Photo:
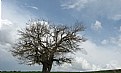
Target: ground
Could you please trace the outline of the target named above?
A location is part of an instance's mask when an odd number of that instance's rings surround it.
[[[116,69],[118,70],[111,70],[99,71],[86,72],[50,72],[53,73],[121,73],[121,69]],[[38,71],[39,72],[35,71],[24,72],[16,71],[2,71],[4,72],[0,72],[1,73],[42,73]]]

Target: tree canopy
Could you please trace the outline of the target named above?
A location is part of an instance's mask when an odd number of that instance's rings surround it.
[[[45,73],[50,72],[50,71],[52,67],[53,62],[56,62],[56,64],[63,64],[64,62],[69,63],[71,63],[72,59],[71,57],[68,57],[64,54],[69,53],[74,53],[76,51],[82,49],[79,46],[80,43],[86,41],[86,39],[82,36],[81,36],[80,32],[84,31],[85,29],[84,25],[80,24],[82,23],[76,22],[73,26],[65,25],[56,25],[47,21],[43,20],[38,20],[34,21],[29,21],[24,29],[18,31],[18,32],[20,36],[17,42],[16,43],[13,47],[12,51],[12,55],[18,58],[21,62],[22,63],[29,64],[27,65],[40,64],[38,65],[42,64],[43,66],[42,72]]]

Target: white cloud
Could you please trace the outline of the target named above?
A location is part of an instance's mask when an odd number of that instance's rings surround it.
[[[38,10],[38,7],[32,6],[25,6],[36,10]]]
[[[101,44],[105,45],[109,43],[109,41],[107,40],[103,40],[102,39]]]
[[[17,37],[16,31],[18,30],[15,30],[19,28],[17,27],[16,27],[14,23],[7,19],[2,20],[1,24],[0,35],[0,59],[1,57],[0,61],[0,65],[3,67],[0,67],[1,72],[2,70],[5,71],[9,70],[9,71],[13,70],[24,71],[30,70],[29,71],[33,70],[31,71],[35,70],[38,70],[39,71],[40,66],[33,66],[29,67],[31,66],[22,65],[18,64],[17,59],[12,56],[10,50],[11,48],[12,50],[12,45]]]
[[[121,60],[119,58],[121,54],[116,52],[120,52],[113,47],[112,48],[103,46],[96,45],[95,43],[91,41],[89,41],[85,42],[82,46],[83,47],[86,49],[88,54],[86,55],[82,55],[82,57],[83,57],[89,62],[90,62],[91,65],[96,65],[94,66],[98,67],[98,70],[104,69],[106,68],[102,68],[106,66],[107,63],[108,65],[110,61],[111,62],[114,60],[118,62],[116,63],[115,64],[115,68],[113,69],[117,68],[121,68],[120,63]],[[92,69],[93,71],[93,66]],[[79,53],[78,54],[79,56]]]
[[[39,8],[35,6],[29,5],[26,3],[21,7],[26,7],[31,8],[36,10],[40,9]]]
[[[38,18],[28,10],[25,8],[20,8],[20,6],[18,6],[18,5],[13,3],[11,4],[12,3],[7,3],[7,6],[5,1],[4,3],[3,1],[3,5],[6,5],[4,6],[2,6],[2,19],[6,19],[10,21],[15,24],[16,27],[20,28],[25,27],[27,21],[32,18]]]
[[[100,21],[96,20],[95,24],[92,24],[91,27],[93,30],[99,31],[102,27],[102,25]]]
[[[76,57],[75,56],[75,60],[76,61],[72,62],[72,67],[71,68],[76,70],[79,71],[84,71],[97,70],[99,68],[93,64],[89,63],[89,61],[88,61],[82,57],[78,57],[80,56]]]
[[[91,64],[89,61],[86,60],[86,59],[80,56],[75,56],[75,57],[73,55],[70,55],[74,57],[74,59],[71,64],[64,63],[63,65],[60,66],[53,66],[53,69],[52,69],[53,71],[57,71],[58,70],[58,71],[68,71],[68,72],[72,72],[73,70],[74,72],[80,72],[80,71],[96,71],[102,69],[99,66],[96,66],[97,65]],[[59,70],[58,69],[59,69]]]
[[[16,28],[17,29],[13,23],[9,20],[7,19],[2,20],[4,19],[1,20],[0,31],[0,44],[7,44],[5,43],[12,44],[13,43],[15,38],[16,38],[15,35],[16,37],[15,32],[16,30],[17,32]]]
[[[107,39],[102,41],[101,44],[106,45],[112,45],[116,47],[121,47],[121,35],[120,35],[116,37],[111,37]]]
[[[1,19],[0,30],[3,26],[7,26],[12,25],[12,22],[6,19],[5,20]]]
[[[110,61],[107,65],[106,63],[106,67],[103,68],[108,69],[121,69],[121,65],[115,60]]]
[[[117,46],[121,47],[121,35],[117,36],[119,37],[114,37],[110,38],[110,42],[113,44],[117,45]]]
[[[81,51],[81,53],[87,55],[88,54],[86,50],[87,49],[82,48]]]
[[[121,47],[121,35],[120,34],[116,37],[109,37],[109,38],[102,41],[101,40],[101,44],[105,45],[109,45],[112,46],[110,45],[117,47],[115,48],[120,47]]]
[[[19,8],[19,6],[18,6],[12,2],[12,3],[11,5],[8,1],[6,6],[6,0],[4,3],[3,1],[3,5],[5,5],[5,6],[2,6],[2,18],[0,26],[0,59],[1,57],[0,62],[0,70],[41,70],[39,69],[40,65],[39,67],[34,66],[30,67],[25,65],[22,65],[18,64],[18,63],[14,57],[13,57],[9,51],[10,51],[11,47],[11,46],[16,40],[18,36],[17,34],[17,30],[23,27],[25,27],[26,24],[25,23],[31,18],[38,18],[36,17],[32,14],[32,13],[25,9]],[[17,67],[14,67],[15,66]]]
[[[81,66],[77,66],[77,67],[86,71],[91,70],[100,70],[100,68],[99,68],[95,65],[88,62],[86,59],[82,58],[77,58],[76,60],[76,64],[77,63]],[[72,65],[73,65],[73,64],[72,63]],[[76,66],[75,65],[75,67],[76,67]]]
[[[118,15],[115,15],[111,18],[114,20],[121,20],[121,14],[116,14]]]
[[[76,52],[76,54],[74,55],[70,55],[75,58],[74,59],[72,62],[72,64],[65,64],[60,67],[57,66],[53,67],[53,70],[57,70],[58,67],[61,71],[72,71],[70,70],[75,71],[79,71],[77,72],[82,71],[96,71],[100,70],[113,69],[121,69],[121,62],[120,64],[121,59],[118,58],[121,57],[121,54],[116,52],[119,52],[113,48],[107,47],[96,45],[97,44],[93,42],[88,40],[89,41],[84,42],[86,43],[81,44],[81,48],[82,46],[85,50],[86,48],[86,50],[88,54],[86,55],[82,54],[82,52],[80,51]]]
[[[86,7],[88,4],[89,3],[95,0],[69,0],[69,1],[64,3],[61,5],[63,8],[64,9],[73,9],[80,10]]]
[[[69,1],[65,0],[63,1],[66,1],[61,4],[61,5],[63,9],[67,9],[72,10],[72,8],[75,12],[76,10],[80,12],[77,14],[77,12],[74,13],[78,15],[75,15],[75,17],[79,17],[79,19],[81,14],[82,18],[81,16],[82,19],[86,18],[85,20],[91,19],[90,20],[99,18],[100,17],[106,17],[106,19],[121,20],[121,9],[120,11],[121,7],[121,3],[120,5],[121,1],[121,0],[110,0],[112,1],[108,0],[67,0]],[[72,13],[72,16],[74,12],[70,12],[72,11],[69,12]],[[82,11],[79,11],[80,10]]]

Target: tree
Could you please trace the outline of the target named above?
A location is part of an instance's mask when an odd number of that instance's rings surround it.
[[[13,56],[17,57],[20,61],[21,64],[25,63],[25,64],[29,65],[40,64],[38,65],[42,64],[43,66],[42,72],[45,73],[49,73],[52,67],[53,62],[54,62],[58,65],[65,63],[63,62],[70,63],[71,63],[72,59],[71,57],[66,57],[65,53],[73,53],[78,50],[80,50],[79,45],[80,42],[84,42],[85,40],[85,38],[83,36],[77,35],[81,33],[78,33],[85,30],[85,27],[81,24],[78,22],[76,22],[74,26],[60,25],[55,25],[44,20],[41,21],[39,20],[35,21],[29,21],[27,24],[26,28],[23,29],[18,31],[18,32],[20,36],[18,40],[11,51]]]

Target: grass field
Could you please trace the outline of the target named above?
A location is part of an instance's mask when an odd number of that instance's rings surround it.
[[[121,69],[117,69],[119,70],[111,70],[99,71],[86,72],[50,72],[53,73],[121,73]],[[6,71],[2,71],[4,72],[0,72],[1,73],[40,73],[42,72],[37,72],[33,71],[29,72],[21,72],[17,71],[19,72],[13,71],[8,71],[10,72]]]

